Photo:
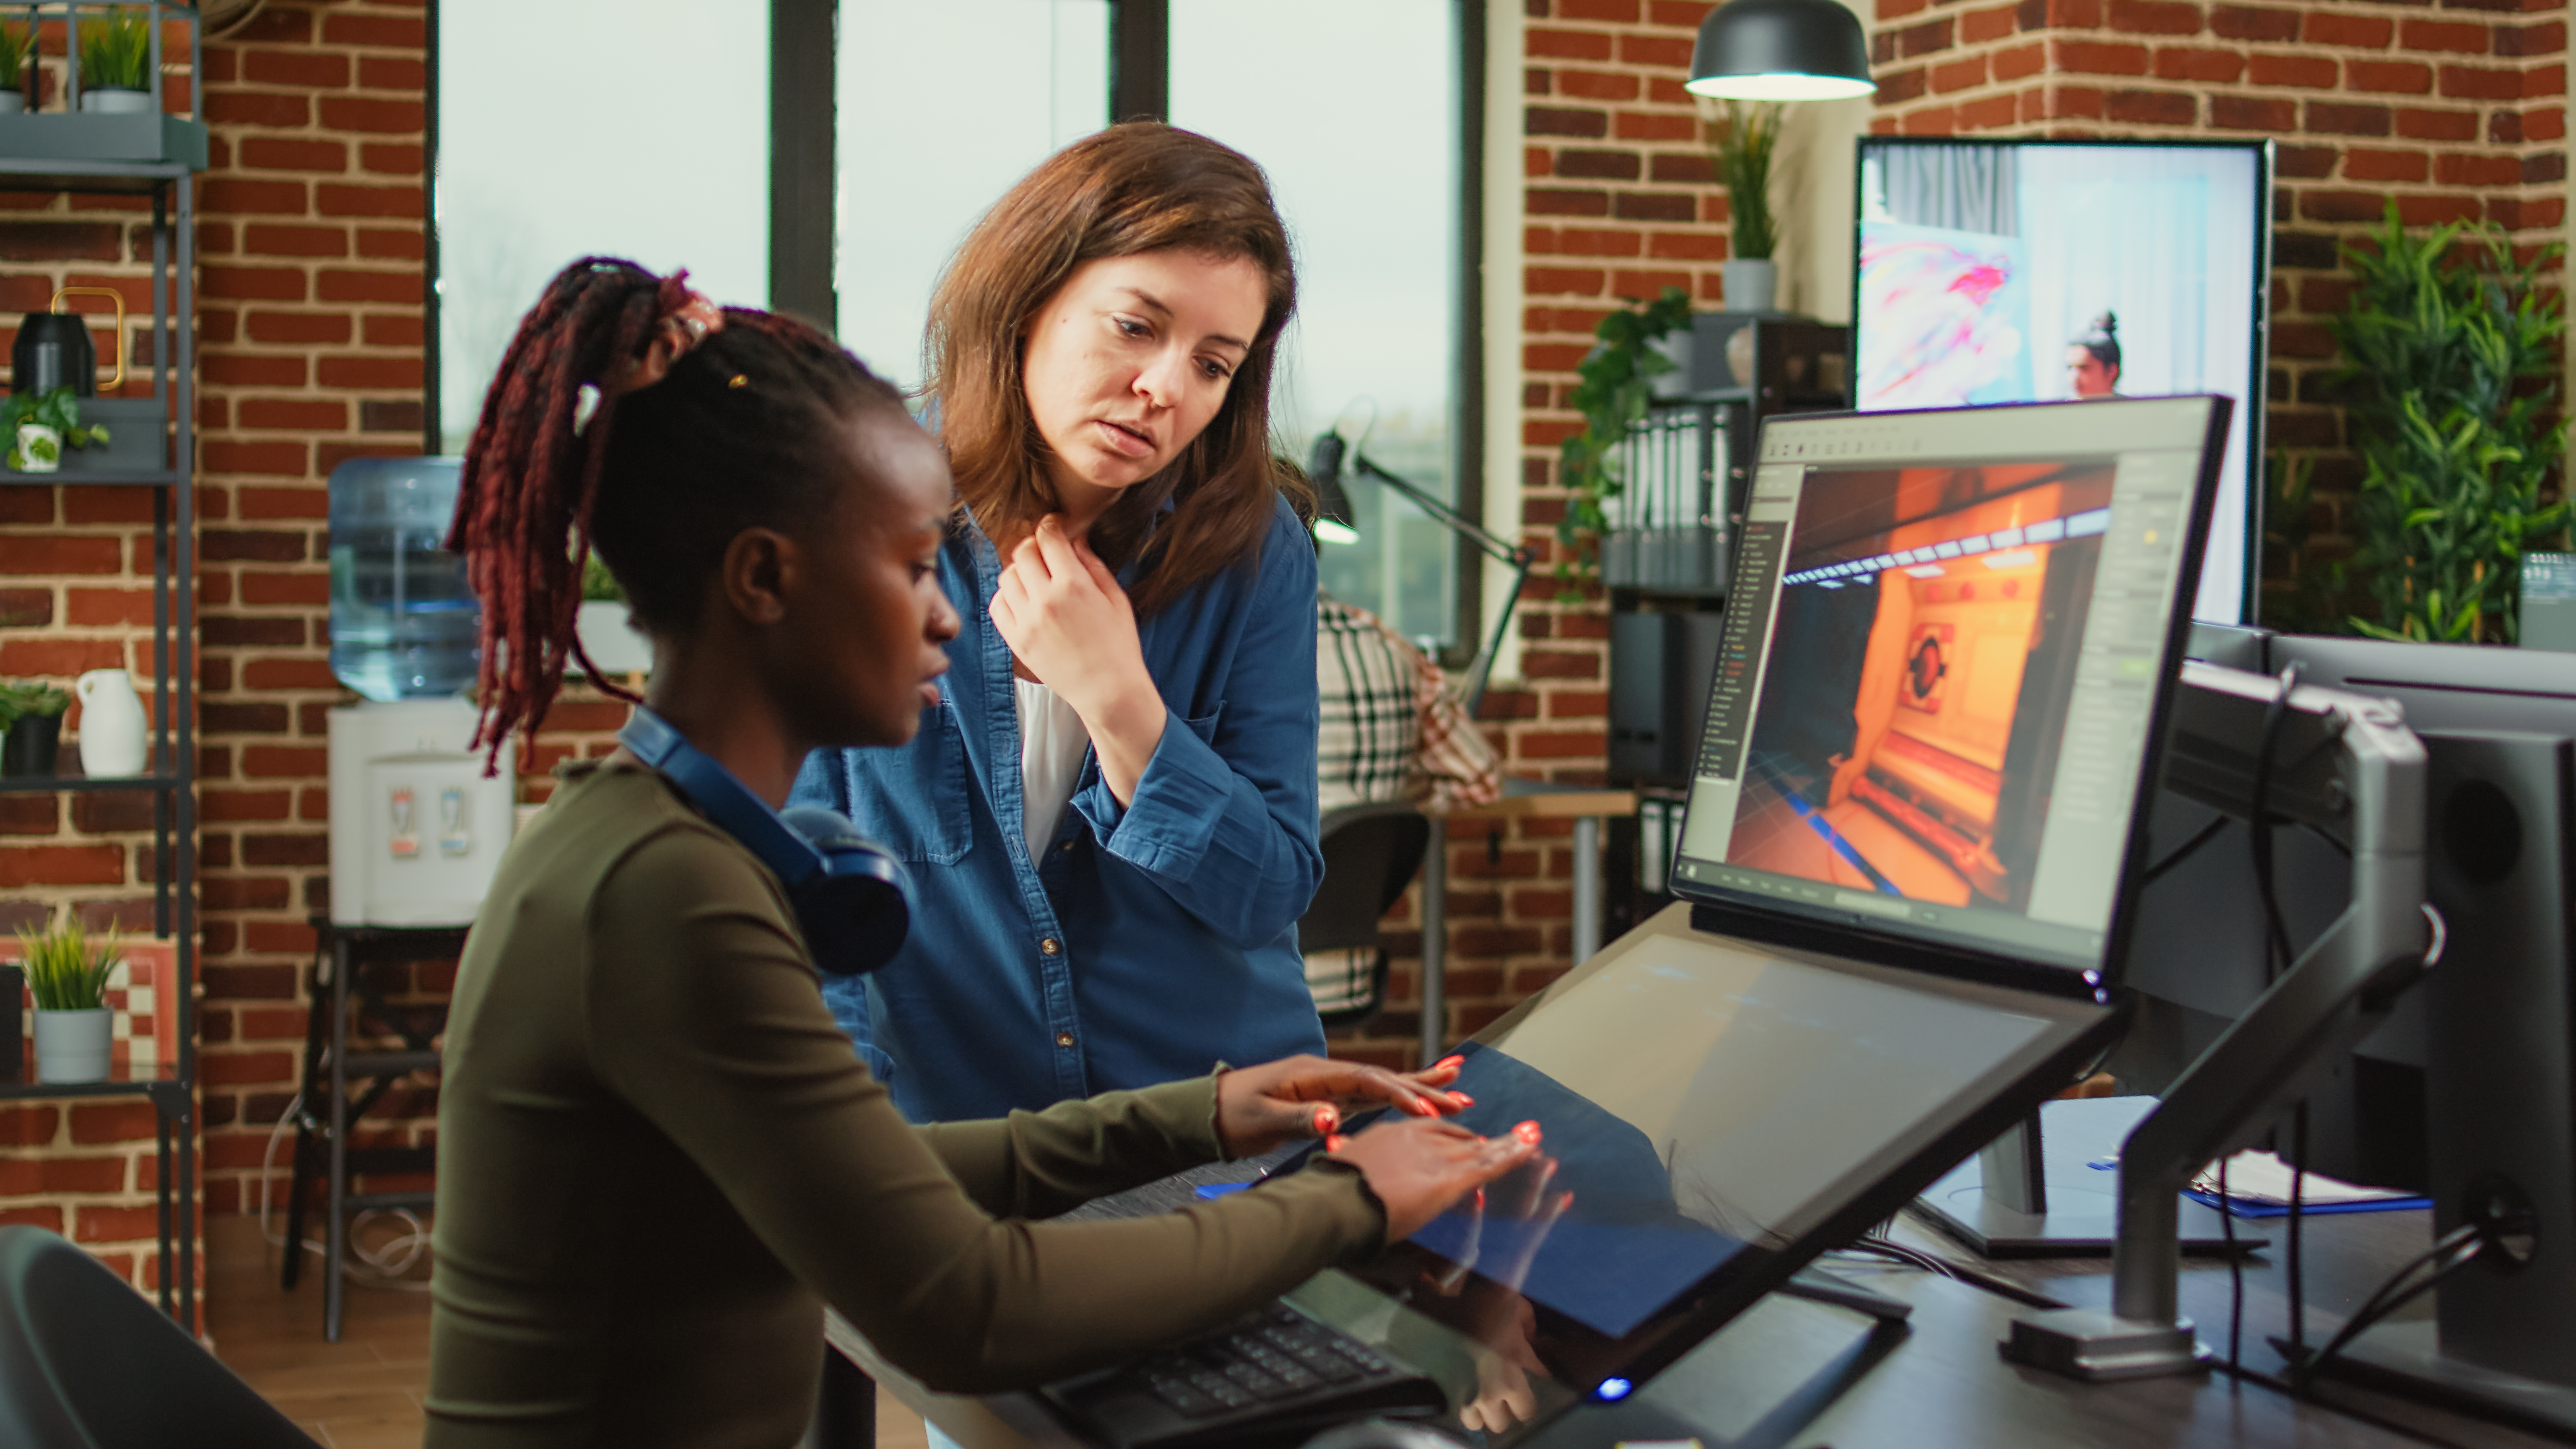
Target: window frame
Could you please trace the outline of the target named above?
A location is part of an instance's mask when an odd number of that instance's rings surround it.
[[[838,310],[834,270],[837,181],[836,107],[839,7],[837,0],[770,0],[769,306],[831,329]],[[1453,508],[1472,524],[1485,522],[1484,164],[1487,39],[1486,0],[1450,0],[1449,72],[1455,103],[1451,244],[1449,453]],[[1169,110],[1169,0],[1110,0],[1109,115],[1122,119],[1162,119]],[[424,303],[426,313],[423,452],[435,456],[443,447],[440,357],[440,236],[436,225],[440,104],[440,0],[427,0],[427,84]],[[1464,535],[1454,540],[1454,637],[1438,650],[1441,664],[1454,670],[1471,661],[1484,635],[1484,555]]]

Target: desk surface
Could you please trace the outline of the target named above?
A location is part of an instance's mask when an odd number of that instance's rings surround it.
[[[1505,778],[1502,796],[1493,802],[1442,809],[1425,809],[1424,813],[1445,820],[1461,820],[1523,817],[1566,818],[1621,816],[1633,813],[1637,804],[1634,790],[1559,784],[1552,782]]]
[[[2090,1386],[2004,1362],[1995,1347],[2022,1306],[1980,1288],[1906,1269],[1835,1259],[1835,1272],[1914,1305],[1909,1326],[1887,1332],[1844,1310],[1778,1297],[1765,1301],[1623,1404],[1574,1412],[1529,1442],[1533,1449],[1603,1449],[1617,1441],[1698,1438],[1712,1449],[1941,1449],[2067,1449],[2071,1446],[2296,1446],[2300,1449],[2367,1449],[2432,1442],[2506,1449],[2541,1449],[2548,1441],[2406,1401],[2330,1383],[2309,1403],[2218,1374]],[[2310,1340],[2330,1331],[2394,1267],[2431,1240],[2428,1211],[2311,1218],[2306,1235]],[[966,1399],[931,1394],[889,1369],[835,1316],[830,1335],[897,1397],[972,1449],[1079,1445],[1027,1395]],[[2284,1365],[2267,1340],[2287,1327],[2284,1253],[2277,1247],[2249,1263],[2245,1278],[2244,1363],[2276,1376]],[[2079,1306],[2108,1305],[2107,1259],[1982,1264],[1991,1273]],[[2181,1295],[2205,1342],[2224,1354],[2230,1286],[2224,1265],[2186,1259]],[[1187,1200],[1189,1181],[1242,1174],[1218,1168],[1097,1205],[1106,1212],[1150,1211]],[[1899,1240],[1971,1263],[1968,1250],[1908,1217],[1896,1229]],[[2429,1317],[2429,1297],[2396,1316]],[[2386,1421],[2377,1425],[2332,1404]]]

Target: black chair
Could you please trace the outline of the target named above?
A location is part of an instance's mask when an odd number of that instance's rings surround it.
[[[1388,959],[1379,944],[1379,923],[1420,870],[1429,839],[1431,823],[1407,802],[1362,803],[1325,812],[1321,822],[1320,842],[1326,868],[1317,893],[1298,926],[1299,948],[1306,953],[1343,948],[1375,951],[1370,988],[1363,1005],[1323,1013],[1326,1024],[1348,1023],[1372,1015],[1383,1001]]]
[[[160,1449],[180,1445],[221,1445],[231,1449],[320,1449],[311,1439],[109,1269],[57,1234],[29,1226],[0,1227],[0,1444],[17,1449]]]

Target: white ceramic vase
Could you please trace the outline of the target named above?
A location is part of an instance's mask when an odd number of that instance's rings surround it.
[[[73,691],[83,707],[79,740],[83,773],[90,778],[132,777],[147,773],[151,735],[143,707],[126,670],[92,670],[77,677]]]
[[[19,458],[18,471],[30,473],[50,473],[59,471],[62,451],[62,439],[58,430],[42,424],[28,423],[19,426],[16,438],[16,450]]]
[[[1734,259],[1721,263],[1722,286],[1727,310],[1733,312],[1769,312],[1774,310],[1777,293],[1777,264],[1769,259]]]
[[[112,1029],[112,1010],[103,1007],[83,1010],[39,1010],[34,1013],[38,1081],[46,1083],[100,1082],[109,1075]]]

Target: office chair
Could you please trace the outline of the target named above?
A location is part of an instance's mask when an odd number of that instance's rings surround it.
[[[1383,998],[1388,959],[1379,947],[1379,921],[1403,893],[1422,865],[1431,825],[1409,802],[1367,802],[1328,811],[1322,816],[1320,840],[1325,866],[1318,892],[1298,925],[1299,949],[1305,952],[1355,948],[1376,951],[1370,988],[1364,1003],[1323,1014],[1328,1025],[1358,1020],[1376,1012]]]
[[[109,1269],[57,1234],[23,1225],[0,1227],[0,1443],[19,1449],[163,1449],[177,1445],[223,1445],[230,1449],[316,1449],[320,1447]]]

